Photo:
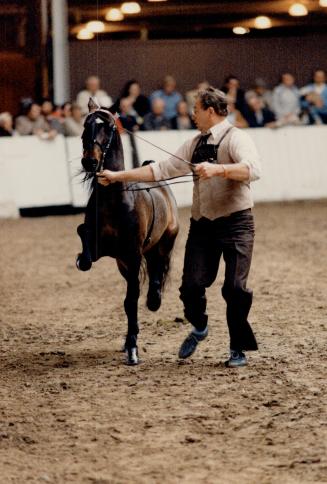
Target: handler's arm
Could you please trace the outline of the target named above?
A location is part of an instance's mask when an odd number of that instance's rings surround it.
[[[105,170],[100,173],[97,173],[98,181],[101,185],[106,186],[114,182],[133,182],[142,181],[147,182],[154,181],[154,175],[150,165],[146,165],[141,167],[130,170],[122,171],[115,171]]]

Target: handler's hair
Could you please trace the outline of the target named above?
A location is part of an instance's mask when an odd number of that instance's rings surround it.
[[[221,116],[228,116],[227,101],[227,97],[225,93],[211,86],[206,89],[199,91],[197,95],[198,99],[199,99],[204,110],[206,110],[210,107],[212,107],[216,113]]]

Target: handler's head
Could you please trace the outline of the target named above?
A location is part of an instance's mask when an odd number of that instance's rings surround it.
[[[208,87],[207,89],[201,90],[198,92],[195,104],[193,118],[197,126],[200,131],[205,131],[219,122],[228,115],[228,111],[227,107],[228,101],[225,93],[213,87]]]

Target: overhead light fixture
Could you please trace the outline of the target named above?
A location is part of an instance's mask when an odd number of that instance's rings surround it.
[[[327,0],[319,0],[319,5],[322,7],[327,7]]]
[[[86,28],[82,28],[77,34],[77,39],[82,40],[90,40],[94,38],[94,33],[89,30]]]
[[[254,23],[255,28],[260,29],[267,29],[272,27],[272,23],[270,18],[266,16],[259,16],[255,18]]]
[[[289,15],[294,16],[304,16],[308,15],[308,10],[306,6],[304,4],[300,3],[295,3],[291,5],[288,12],[289,12]]]
[[[91,21],[86,24],[86,29],[91,32],[94,33],[99,33],[104,32],[105,28],[105,24],[101,21],[95,20],[97,21]]]
[[[250,32],[250,30],[251,29],[240,26],[236,26],[232,29],[234,34],[238,35],[242,35],[246,34]]]
[[[123,14],[136,14],[140,12],[141,10],[141,9],[140,5],[136,2],[125,2],[121,5],[121,9],[120,9]]]
[[[105,19],[108,21],[120,21],[124,19],[124,16],[120,9],[116,8],[110,8],[107,12],[105,16]]]

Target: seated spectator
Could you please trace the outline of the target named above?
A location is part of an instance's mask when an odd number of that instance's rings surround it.
[[[253,96],[248,99],[248,108],[245,112],[245,118],[250,128],[269,127],[276,127],[275,116],[273,112],[267,108],[265,108],[263,100],[256,96]]]
[[[291,74],[286,72],[282,74],[280,84],[273,90],[273,106],[277,121],[278,126],[289,125],[296,125],[300,124],[300,120],[299,115],[301,110],[300,105],[300,96],[298,88],[295,85],[295,77]]]
[[[225,79],[223,86],[221,90],[227,94],[235,105],[237,110],[244,114],[246,106],[244,95],[244,91],[240,87],[240,81],[236,76],[230,75]]]
[[[65,118],[67,118],[71,117],[72,113],[71,111],[72,109],[72,103],[70,102],[65,102],[61,107],[61,118],[62,122]],[[76,102],[75,105],[76,106],[77,106]]]
[[[77,104],[81,107],[83,116],[84,115],[88,114],[88,103],[90,97],[95,97],[100,106],[108,108],[113,105],[112,99],[105,91],[100,89],[100,81],[99,77],[93,75],[88,77],[85,85],[86,89],[79,92],[76,99]]]
[[[37,135],[43,139],[54,139],[57,134],[57,131],[53,130],[45,119],[41,112],[41,107],[36,102],[30,101],[23,106],[23,114],[17,117],[16,122],[16,130],[18,134],[23,135]]]
[[[165,116],[165,102],[160,98],[154,98],[152,102],[152,111],[144,116],[144,121],[142,127],[145,130],[167,130],[171,129],[171,122]]]
[[[247,100],[254,95],[255,95],[261,99],[262,99],[264,103],[264,107],[273,110],[273,97],[272,93],[270,89],[268,89],[267,84],[265,80],[261,78],[257,78],[254,82],[253,87],[245,93],[245,101],[247,104]]]
[[[71,106],[69,102],[70,107],[71,115],[66,115],[63,121],[64,136],[81,136],[84,130],[84,118],[80,106],[76,103],[71,104]],[[67,107],[65,110],[66,114],[68,114]]]
[[[228,107],[228,114],[227,118],[230,123],[234,126],[240,128],[245,128],[249,127],[247,122],[239,110],[237,110],[234,101],[233,103],[233,99],[228,96],[227,95]]]
[[[157,90],[152,93],[150,97],[151,102],[158,98],[163,99],[165,107],[164,114],[167,119],[170,120],[176,116],[177,116],[177,105],[182,99],[182,95],[176,91],[176,83],[175,79],[171,75],[167,75],[163,81],[163,85],[162,89]]]
[[[150,112],[151,108],[149,99],[141,93],[141,88],[139,83],[135,80],[129,80],[123,88],[120,96],[113,106],[115,111],[119,111],[119,104],[121,99],[125,98],[129,98],[131,101],[132,107],[130,114],[132,114],[136,117],[139,125],[142,124],[144,115]],[[132,113],[132,109],[134,112]]]
[[[129,97],[125,98],[121,98],[119,106],[120,117],[119,117],[121,124],[123,128],[133,132],[133,131],[137,131],[139,128],[136,117],[132,114],[136,112],[133,109],[133,101],[134,100]]]
[[[327,94],[326,75],[325,71],[319,69],[314,72],[313,81],[312,83],[300,89],[300,94],[302,97],[302,107],[307,113],[309,117],[309,124],[327,124]]]
[[[188,111],[191,115],[193,114],[193,110],[195,103],[196,98],[199,91],[207,89],[210,85],[208,81],[204,80],[197,84],[197,87],[193,89],[186,92],[185,96],[188,107]]]
[[[2,112],[4,113],[0,113],[0,137],[11,136],[15,135],[14,134],[13,125],[13,119],[12,115],[8,112]]]
[[[41,103],[41,113],[44,117],[48,123],[51,129],[56,131],[58,133],[63,134],[64,132],[61,121],[60,122],[61,108],[60,110],[55,112],[55,107],[52,101],[48,98],[44,98]]]
[[[177,116],[173,118],[172,117],[171,124],[172,129],[184,130],[191,129],[196,129],[195,125],[190,115],[189,116],[188,107],[186,101],[180,101],[177,106]]]

